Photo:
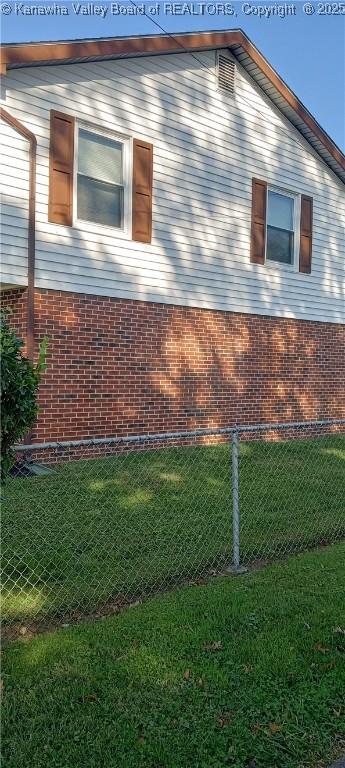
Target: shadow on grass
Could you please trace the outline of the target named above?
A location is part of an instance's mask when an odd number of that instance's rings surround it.
[[[181,447],[59,464],[55,475],[40,478],[11,479],[7,487],[2,517],[3,617],[26,620],[35,616],[53,616],[76,610],[88,612],[109,601],[125,602],[222,569],[230,563],[232,535],[231,461],[229,445]],[[244,562],[277,557],[345,536],[345,477],[344,472],[345,436],[330,436],[316,440],[242,443],[240,449],[241,556]]]
[[[342,705],[345,670],[341,639],[336,629],[342,626],[344,597],[344,544],[315,553],[310,553],[237,579],[216,579],[207,586],[180,589],[101,622],[70,628],[37,638],[29,643],[16,643],[5,650],[4,755],[10,768],[19,765],[97,765],[187,768],[192,765],[241,768],[255,759],[259,768],[305,768],[332,754],[338,748],[343,719]]]

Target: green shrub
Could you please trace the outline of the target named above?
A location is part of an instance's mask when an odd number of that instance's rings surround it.
[[[8,325],[6,314],[2,312],[0,316],[1,358],[1,422],[0,439],[1,461],[1,482],[4,482],[14,461],[13,445],[22,439],[34,424],[38,412],[37,397],[37,392],[41,376],[46,367],[46,359],[47,339],[43,340],[40,346],[38,361],[35,366],[21,351],[24,343]]]

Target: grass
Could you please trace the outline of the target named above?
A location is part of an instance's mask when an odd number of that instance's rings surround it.
[[[76,609],[87,612],[107,601],[121,601],[164,588],[221,568],[231,561],[231,464],[229,444],[173,448],[62,463],[56,467],[56,473],[47,477],[11,478],[5,489],[2,513],[3,615],[11,619],[27,620],[38,615],[53,615]],[[241,509],[241,550],[245,561],[275,557],[345,536],[345,435],[333,435],[313,440],[244,443],[241,447],[240,469]]]
[[[8,768],[31,766],[38,768],[257,768],[317,768],[345,750],[345,543],[339,543],[236,578],[217,577],[205,585],[181,588],[98,622],[84,624],[9,645],[3,655],[4,696],[3,701],[3,764]]]

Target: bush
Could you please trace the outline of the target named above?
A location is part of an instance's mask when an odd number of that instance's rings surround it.
[[[46,367],[46,359],[47,339],[43,340],[40,346],[38,362],[35,366],[29,359],[22,354],[23,340],[16,336],[15,332],[9,327],[4,311],[0,316],[1,358],[1,422],[0,439],[1,461],[1,482],[4,482],[14,461],[13,445],[22,439],[34,424],[38,412],[37,397],[37,392],[41,376]]]

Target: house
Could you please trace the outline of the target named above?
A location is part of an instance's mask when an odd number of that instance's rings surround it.
[[[275,422],[345,416],[345,380],[344,327],[345,318],[344,155],[241,30],[159,36],[3,46],[2,121],[4,196],[2,207],[2,299],[12,309],[11,320],[25,338],[30,356],[43,336],[49,336],[49,366],[40,390],[41,410],[34,437],[42,441],[168,431],[258,422]]]

